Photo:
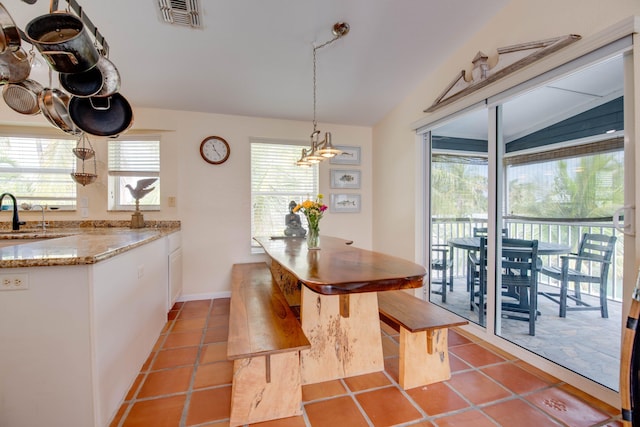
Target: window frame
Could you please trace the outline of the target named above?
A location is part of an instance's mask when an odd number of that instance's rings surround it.
[[[125,192],[125,185],[130,183],[133,187],[138,179],[153,178],[159,178],[153,185],[156,189],[157,193],[157,203],[153,203],[143,198],[139,200],[139,209],[142,211],[159,211],[161,208],[161,192],[160,183],[161,161],[161,138],[158,136],[149,136],[145,137],[137,136],[115,138],[107,141],[107,167],[108,189],[108,211],[129,211],[134,210],[136,205],[134,200],[129,203],[125,203],[122,199],[128,197],[120,195]],[[145,163],[137,170],[132,169],[118,170],[114,169],[124,167],[120,162],[112,163],[112,147],[124,143],[139,143],[157,143],[157,159],[154,164],[146,164],[150,159],[145,159]],[[149,169],[157,165],[157,171]]]

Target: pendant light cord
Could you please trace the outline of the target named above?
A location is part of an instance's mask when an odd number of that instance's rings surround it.
[[[348,33],[349,29],[348,25],[344,23],[339,23],[334,26],[334,37],[331,39],[313,48],[313,133],[315,133],[317,129],[316,112],[316,108],[317,100],[316,96],[317,88],[317,77],[316,68],[317,56],[316,54],[317,50],[329,45],[334,42]]]

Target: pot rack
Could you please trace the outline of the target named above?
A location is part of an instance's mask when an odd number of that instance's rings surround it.
[[[74,181],[84,186],[93,183],[97,177],[97,169],[95,151],[92,146],[90,141],[83,131],[79,136],[76,146],[72,151],[77,158],[81,160],[81,171],[77,170],[77,163],[74,168],[74,171],[70,174]],[[95,41],[97,50],[104,56],[108,58],[109,50],[109,45],[104,37],[86,14],[81,6],[74,0],[66,0],[68,4],[68,9],[74,12],[81,21],[87,30],[93,37]],[[49,13],[53,13],[59,9],[59,0],[50,0],[50,8]],[[93,172],[85,172],[85,163],[88,159],[93,161]],[[26,35],[22,29],[18,28],[21,39],[27,43],[32,44],[32,42]],[[21,0],[24,2],[31,5],[35,4],[37,0]],[[51,70],[49,73],[51,80]]]
[[[104,37],[86,14],[83,9],[76,0],[66,0],[69,6],[69,9],[73,11],[86,27],[87,31],[93,36],[98,45],[98,49],[103,56],[108,57],[109,49],[109,45]],[[59,0],[51,0],[50,5],[50,14],[58,10]],[[23,31],[19,30],[21,39],[31,44],[31,42]],[[32,5],[38,0],[21,0],[26,3]]]

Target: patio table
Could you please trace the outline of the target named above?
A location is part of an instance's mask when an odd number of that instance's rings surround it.
[[[538,256],[547,255],[555,255],[569,253],[572,248],[568,245],[561,244],[559,243],[538,241]],[[455,238],[449,239],[448,243],[451,248],[461,249],[468,251],[479,251],[480,247],[480,237],[463,237],[459,238]],[[518,306],[519,310],[528,310],[529,304],[528,298],[526,294],[519,295],[519,302]],[[452,263],[454,258],[456,257],[452,257]],[[452,272],[454,269],[452,266]]]
[[[463,237],[459,238],[455,238],[449,239],[447,243],[453,248],[461,249],[469,251],[478,251],[480,247],[480,237]],[[571,248],[567,245],[551,242],[547,242],[539,241],[538,246],[538,255],[551,255],[562,254],[570,252]]]

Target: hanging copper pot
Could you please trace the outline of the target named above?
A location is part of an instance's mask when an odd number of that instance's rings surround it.
[[[21,47],[15,51],[7,50],[0,54],[0,84],[11,83],[18,83],[26,80],[29,76],[31,70],[31,66],[28,55]]]
[[[0,53],[8,51],[16,52],[21,46],[21,37],[14,21],[4,6],[0,2]]]

